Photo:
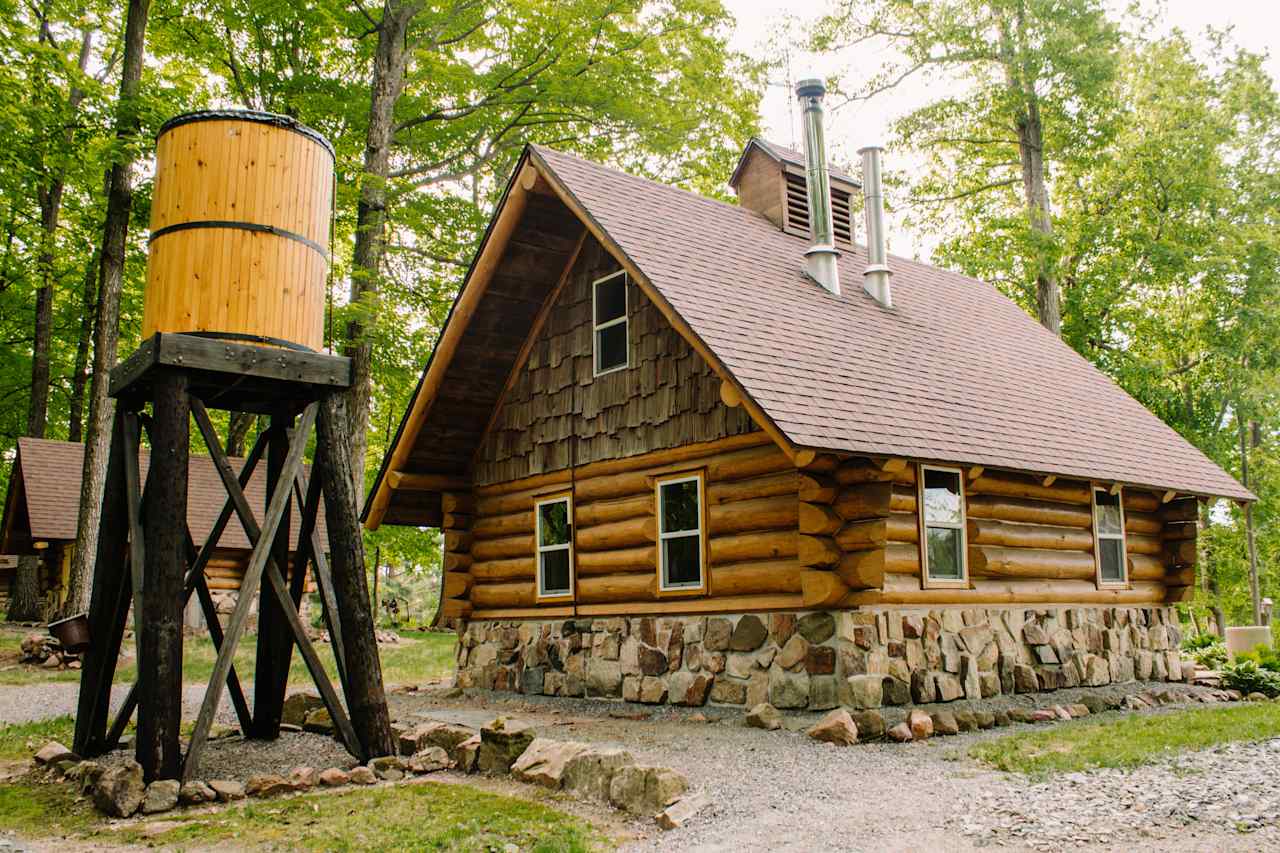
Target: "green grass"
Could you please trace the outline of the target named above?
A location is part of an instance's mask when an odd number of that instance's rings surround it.
[[[0,724],[0,761],[30,759],[34,753],[51,740],[55,740],[70,748],[74,732],[74,720],[70,715],[31,722],[16,724]]]
[[[1184,751],[1197,750],[1232,741],[1254,741],[1280,735],[1280,703],[1250,703],[1225,707],[1197,709],[1150,715],[1130,715],[1120,719],[1103,722],[1082,720],[980,743],[970,749],[971,756],[998,769],[1039,776],[1059,772],[1072,772],[1097,768],[1128,768],[1158,761]]]
[[[0,786],[0,824],[27,838],[61,837],[95,846],[139,843],[164,847],[208,846],[230,841],[237,848],[341,851],[382,850],[499,851],[507,844],[542,853],[574,853],[608,847],[608,840],[586,822],[539,803],[493,794],[463,785],[428,783],[310,795],[283,800],[251,801],[209,813],[170,812],[120,828],[106,830],[107,822],[67,785],[24,783]]]
[[[384,680],[388,685],[417,683],[449,674],[453,667],[456,636],[449,633],[403,632],[400,644],[380,646]],[[78,682],[80,673],[75,670],[51,670],[16,664],[21,639],[35,629],[0,628],[0,685],[19,685],[54,682]],[[187,637],[184,646],[184,680],[190,682],[208,682],[216,657],[212,643],[207,637]],[[245,634],[236,650],[235,670],[243,682],[251,679],[255,668],[256,634]],[[305,686],[311,682],[301,655],[294,652],[290,676],[291,684]],[[337,678],[331,645],[318,643],[314,645],[332,680]],[[129,683],[136,679],[136,663],[130,657],[117,670],[116,683]],[[132,643],[125,648],[132,654]]]

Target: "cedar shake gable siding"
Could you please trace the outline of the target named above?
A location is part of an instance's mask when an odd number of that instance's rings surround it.
[[[623,266],[750,414],[789,456],[801,450],[985,467],[1248,501],[1253,495],[1082,357],[987,283],[892,256],[894,309],[882,309],[860,286],[867,255],[860,245],[844,251],[840,260],[843,295],[829,294],[802,274],[806,238],[782,231],[762,214],[633,176],[542,147],[529,147],[522,157],[449,320],[417,391],[364,510],[367,523],[437,524],[442,490],[393,490],[385,475],[445,475],[470,483],[474,453],[512,374],[539,309],[553,291],[584,227]]]

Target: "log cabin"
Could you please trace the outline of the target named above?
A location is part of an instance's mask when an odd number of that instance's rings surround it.
[[[18,441],[0,525],[0,553],[37,557],[40,562],[40,594],[47,613],[65,603],[71,559],[75,546],[84,452],[82,443],[20,437]],[[230,614],[238,598],[240,585],[252,548],[238,519],[233,518],[228,524],[204,573],[219,614]],[[205,542],[225,502],[225,492],[210,457],[192,454],[189,461],[188,527],[196,544]],[[246,497],[255,508],[266,505],[265,466],[259,465],[245,488]],[[194,629],[204,624],[200,609],[193,598],[185,613],[186,624]],[[300,510],[291,514],[290,555],[296,551]],[[150,467],[150,453],[144,449],[139,456],[140,475],[144,480]],[[322,537],[325,533],[323,512],[316,521]],[[6,576],[0,573],[0,582],[11,581],[16,568]],[[243,460],[232,458],[233,467],[239,471]]]
[[[805,106],[806,154],[753,139],[732,176],[737,205],[705,198],[542,147],[528,146],[519,160],[366,502],[364,523],[443,528],[443,613],[461,619],[457,684],[502,690],[686,705],[714,703],[820,709],[943,701],[1132,680],[1182,680],[1176,604],[1193,591],[1199,503],[1212,498],[1253,499],[1240,484],[994,287],[960,274],[885,254],[878,148],[862,151],[862,181],[828,168],[822,142],[821,84],[808,80],[798,92]],[[854,243],[851,203],[862,192],[866,241]]]

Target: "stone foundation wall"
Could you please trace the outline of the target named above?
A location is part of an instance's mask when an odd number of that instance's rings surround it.
[[[841,705],[862,708],[971,699],[1137,680],[1183,680],[1177,649],[1182,635],[1172,608],[1022,607],[979,609],[866,608],[851,611],[664,617],[605,617],[533,621],[473,621],[461,631],[457,654],[457,686],[573,697],[596,697],[654,704],[751,706],[766,701],[782,709],[826,710]]]

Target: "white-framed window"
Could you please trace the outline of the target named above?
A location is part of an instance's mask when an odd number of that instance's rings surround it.
[[[1097,568],[1097,581],[1100,586],[1123,586],[1127,584],[1127,559],[1124,526],[1124,512],[1120,491],[1113,493],[1108,489],[1094,487],[1093,492],[1094,530],[1095,540],[1095,557]]]
[[[594,375],[599,375],[626,368],[629,362],[629,338],[627,302],[627,276],[625,271],[620,271],[592,282],[593,332],[593,355]]]
[[[963,473],[960,469],[921,465],[919,471],[919,496],[922,562],[926,586],[967,586],[967,555],[965,506]]]
[[[705,563],[703,541],[703,479],[701,473],[676,476],[656,481],[656,492],[659,540],[658,552],[659,591],[667,592],[701,590],[705,587]]]
[[[542,598],[557,598],[572,597],[574,577],[572,503],[569,496],[558,496],[539,500],[535,504],[535,540],[537,556],[537,597]]]

